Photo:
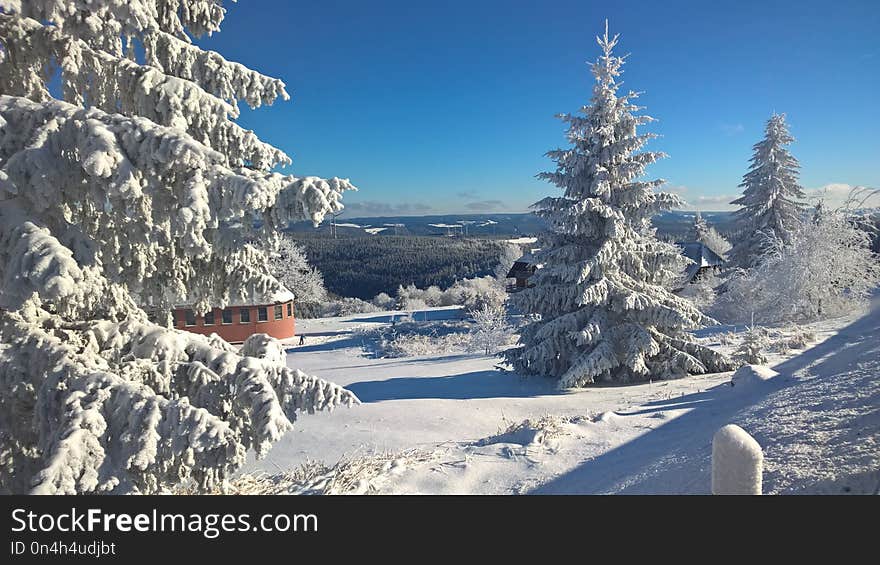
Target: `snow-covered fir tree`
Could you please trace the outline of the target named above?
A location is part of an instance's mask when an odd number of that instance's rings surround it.
[[[619,97],[617,78],[625,61],[612,53],[619,36],[609,37],[606,23],[605,34],[596,39],[603,53],[591,67],[596,80],[590,104],[582,108],[582,116],[564,115],[571,147],[547,153],[558,164],[555,172],[538,175],[563,189],[563,197],[548,197],[535,205],[538,214],[547,219],[552,229],[540,239],[535,260],[544,266],[531,279],[535,286],[513,295],[514,304],[533,321],[522,328],[518,347],[508,350],[507,358],[517,371],[559,378],[560,387],[576,387],[599,381],[623,382],[678,377],[689,374],[726,370],[730,364],[724,356],[693,342],[686,330],[709,320],[686,300],[674,295],[668,289],[684,267],[677,246],[659,241],[649,220],[655,213],[681,205],[678,196],[654,191],[663,181],[640,181],[646,167],[664,155],[654,152],[638,152],[655,135],[636,132],[638,127],[653,121],[649,116],[637,114],[634,91]]]
[[[272,255],[271,270],[273,275],[289,290],[294,294],[298,313],[302,313],[307,308],[314,312],[318,311],[320,306],[328,301],[328,293],[325,286],[323,276],[319,270],[308,263],[307,257],[304,249],[288,236],[281,238],[276,251],[268,250]]]
[[[720,233],[703,218],[700,212],[696,212],[693,228],[693,240],[702,243],[723,258],[730,250],[731,244]]]
[[[761,365],[766,364],[768,360],[766,354],[767,351],[770,346],[770,341],[768,333],[765,328],[757,326],[750,326],[744,333],[742,341],[734,353],[733,358],[742,365],[752,364],[755,365]]]
[[[744,176],[740,187],[744,189],[742,196],[731,203],[742,207],[734,213],[741,234],[728,255],[731,263],[742,268],[749,268],[759,263],[769,249],[778,242],[786,246],[803,219],[805,208],[802,202],[805,197],[802,187],[798,184],[799,164],[787,148],[794,140],[788,130],[784,114],[774,114],[766,123],[764,138],[754,146],[749,170]]]
[[[508,242],[503,246],[498,258],[498,263],[494,271],[495,278],[502,284],[506,283],[508,274],[516,261],[520,259],[523,255],[523,247],[517,244]]]
[[[290,161],[285,154],[236,124],[239,100],[255,107],[288,97],[283,83],[193,45],[191,38],[218,31],[225,12],[218,0],[94,0],[0,0],[0,447],[0,491],[46,493],[158,492],[190,479],[203,489],[217,487],[244,462],[248,448],[262,456],[290,427],[297,414],[357,402],[349,391],[278,363],[277,347],[255,342],[241,353],[215,336],[208,338],[148,322],[143,306],[163,313],[186,299],[198,311],[276,292],[278,284],[269,272],[262,244],[291,221],[320,221],[326,213],[340,210],[342,191],[353,188],[347,180],[289,177],[271,170]]]

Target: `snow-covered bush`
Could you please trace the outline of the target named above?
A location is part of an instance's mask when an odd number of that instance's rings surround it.
[[[787,330],[786,347],[789,349],[802,349],[811,343],[816,341],[817,337],[814,331],[806,328],[794,327]]]
[[[786,148],[795,140],[789,133],[784,114],[774,114],[766,123],[764,139],[755,145],[750,168],[739,187],[744,189],[743,196],[730,203],[743,207],[734,213],[741,234],[729,254],[730,263],[741,268],[749,268],[759,264],[775,244],[784,246],[789,244],[793,234],[800,226],[805,209],[803,202],[805,194],[798,183],[799,163]]]
[[[253,357],[264,359],[278,365],[286,365],[286,355],[284,347],[281,342],[264,333],[259,333],[250,335],[244,342],[240,350],[240,354],[244,356]]]
[[[465,312],[472,313],[484,308],[502,308],[508,296],[503,284],[493,277],[487,276],[468,279],[464,279],[457,282],[445,292],[452,304],[462,306]]]
[[[290,161],[286,155],[235,123],[239,99],[254,107],[288,98],[284,84],[194,45],[190,37],[218,31],[226,10],[213,1],[135,2],[74,2],[55,0],[0,1],[0,360],[0,492],[69,493],[156,492],[191,479],[201,488],[221,486],[252,447],[260,457],[289,429],[298,412],[311,412],[357,401],[346,390],[270,360],[238,354],[217,338],[208,338],[151,324],[142,306],[166,313],[186,299],[199,312],[249,297],[264,297],[280,289],[268,269],[264,243],[292,221],[320,222],[326,213],[340,211],[342,191],[354,188],[347,180],[286,176],[271,170]]]
[[[401,285],[398,289],[395,304],[395,309],[413,311],[431,307],[454,306],[462,306],[466,312],[471,313],[486,306],[493,307],[501,307],[507,299],[507,294],[502,283],[492,276],[459,280],[443,292],[435,286],[420,290],[411,284],[407,286]],[[374,304],[380,298],[376,297],[373,301]]]
[[[637,133],[638,128],[654,120],[639,114],[634,91],[619,97],[617,80],[625,59],[611,54],[619,37],[609,37],[606,24],[605,35],[596,39],[603,52],[592,66],[595,81],[590,105],[582,108],[583,115],[562,115],[569,127],[567,137],[572,146],[547,153],[557,163],[557,170],[540,175],[564,191],[561,197],[548,197],[534,205],[539,215],[547,220],[551,230],[539,238],[535,261],[543,265],[530,280],[535,285],[510,297],[518,312],[539,318],[521,328],[519,347],[507,350],[507,358],[518,372],[550,376],[559,380],[559,387],[579,387],[598,381],[622,382],[679,377],[689,374],[727,370],[729,362],[723,355],[697,343],[686,330],[711,321],[690,303],[666,289],[685,267],[678,247],[658,240],[650,219],[657,213],[683,204],[674,194],[654,192],[664,181],[640,181],[647,166],[664,155],[656,152],[638,152],[654,135]]]
[[[752,327],[747,329],[740,344],[734,354],[734,359],[743,365],[762,365],[767,363],[767,358],[765,354],[771,344],[767,329],[760,327]]]
[[[275,474],[241,474],[231,481],[228,490],[230,494],[241,495],[356,495],[373,494],[380,490],[387,479],[398,475],[410,467],[429,461],[437,457],[438,453],[432,450],[412,449],[399,452],[385,452],[362,454],[345,457],[332,466],[317,461],[309,460],[293,470]],[[184,490],[181,494],[193,494]]]
[[[436,299],[436,303],[432,304],[428,304],[429,291],[416,288],[415,284],[411,284],[406,286],[400,285],[397,289],[397,297],[393,306],[398,310],[422,310],[430,306],[440,306],[440,293],[438,288],[436,293],[429,293]]]
[[[440,306],[443,298],[443,292],[438,286],[431,286],[425,289],[421,297],[422,304],[433,306]],[[404,309],[417,309],[417,307],[411,307],[413,306]]]
[[[706,313],[712,309],[717,297],[716,289],[722,284],[717,275],[708,272],[700,275],[694,282],[684,284],[677,294],[682,297],[688,300],[699,310]]]
[[[790,236],[788,245],[779,245],[755,268],[734,274],[725,285],[726,291],[720,295],[713,313],[719,319],[732,322],[754,320],[761,323],[808,322],[846,314],[865,304],[874,288],[880,283],[880,266],[877,255],[870,250],[870,236],[863,230],[859,229],[844,210],[828,211],[820,207],[812,221],[805,222]]]
[[[367,337],[372,343],[373,354],[377,357],[384,358],[392,358],[439,355],[457,353],[461,353],[467,350],[471,342],[471,338],[466,326],[461,322],[437,322],[433,323],[415,322],[410,318],[402,320],[391,328],[384,328],[372,331]]]
[[[369,302],[353,297],[343,297],[331,300],[322,307],[321,313],[321,317],[340,317],[349,316],[355,314],[379,312],[380,308]]]
[[[392,310],[395,305],[395,300],[388,294],[383,292],[375,296],[371,301],[371,303],[381,310]]]
[[[507,314],[503,307],[486,305],[473,312],[474,325],[470,332],[471,336],[470,349],[482,351],[487,355],[491,355],[497,352],[499,348],[511,344],[513,337],[512,329],[507,320]]]

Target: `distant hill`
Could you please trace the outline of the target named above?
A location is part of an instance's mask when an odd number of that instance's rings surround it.
[[[403,235],[429,236],[464,235],[486,237],[518,235],[530,235],[542,231],[545,226],[544,222],[533,214],[527,214],[449,215],[417,216],[400,216],[357,218],[337,218],[337,236],[344,237]],[[316,229],[308,221],[291,225],[291,231],[298,234],[330,234],[331,224],[329,218]]]
[[[490,238],[496,237],[503,238],[535,235],[546,228],[546,222],[531,213],[516,214],[493,214],[471,215],[464,214],[421,216],[399,216],[356,218],[337,218],[336,237],[366,237],[395,235],[436,236],[463,235]],[[673,211],[660,213],[653,220],[661,236],[677,239],[685,239],[694,219],[694,212],[682,211]],[[701,212],[704,218],[724,235],[733,231],[731,212]],[[302,222],[291,225],[290,230],[299,235],[331,235],[331,224],[329,219],[316,228],[308,222]]]

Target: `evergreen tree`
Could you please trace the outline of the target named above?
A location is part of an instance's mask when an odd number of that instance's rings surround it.
[[[757,265],[772,247],[789,244],[793,233],[797,230],[804,216],[805,207],[801,202],[805,197],[802,187],[798,184],[799,164],[786,147],[795,140],[789,133],[784,114],[774,114],[766,123],[764,139],[755,144],[750,167],[739,186],[744,189],[743,196],[730,203],[743,207],[734,213],[742,235],[731,250],[730,259],[733,264],[743,268],[749,268]]]
[[[730,243],[712,226],[701,216],[700,212],[696,212],[693,228],[693,237],[694,241],[700,242],[723,258],[731,248]]]
[[[261,245],[292,220],[320,222],[326,213],[341,210],[341,191],[353,188],[347,180],[289,177],[270,170],[289,161],[286,155],[235,123],[240,99],[255,107],[288,97],[283,83],[193,45],[191,38],[218,31],[225,12],[218,0],[148,0],[138,1],[2,0],[0,16],[0,492],[67,493],[156,493],[191,479],[206,490],[220,485],[244,463],[249,448],[261,456],[290,428],[296,415],[358,401],[349,391],[280,364],[277,345],[236,349],[215,336],[209,338],[150,323],[142,307],[169,313],[173,304],[192,300],[197,311],[224,306],[234,299],[262,299],[278,290]]]
[[[667,290],[684,266],[677,246],[658,241],[649,219],[656,213],[682,204],[676,195],[654,192],[664,181],[639,181],[647,166],[664,155],[654,152],[638,152],[654,134],[637,134],[637,128],[654,120],[635,113],[641,109],[633,103],[636,93],[619,96],[617,79],[625,59],[611,54],[619,36],[609,38],[606,21],[605,35],[596,39],[603,53],[591,67],[596,81],[589,106],[582,107],[582,116],[562,115],[563,121],[569,124],[568,138],[573,147],[547,153],[557,164],[557,171],[538,175],[563,189],[563,197],[548,197],[533,206],[550,223],[550,231],[542,236],[535,261],[542,266],[532,278],[535,286],[513,295],[516,306],[533,320],[522,328],[518,347],[507,351],[507,360],[520,372],[557,377],[560,387],[576,387],[599,381],[621,382],[677,377],[692,373],[724,370],[730,365],[724,356],[694,343],[685,330],[709,320],[688,302]]]
[[[290,236],[283,236],[277,247],[277,252],[272,253],[271,272],[284,286],[294,294],[299,313],[305,305],[309,305],[313,308],[327,302],[328,295],[321,272],[309,263],[304,248],[300,245]]]

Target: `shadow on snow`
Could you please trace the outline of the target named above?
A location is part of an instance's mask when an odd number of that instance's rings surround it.
[[[739,413],[773,393],[798,383],[804,375],[796,375],[799,371],[820,378],[829,378],[858,366],[861,358],[876,354],[880,325],[880,310],[875,303],[870,313],[845,327],[825,341],[773,367],[780,376],[747,390],[737,391],[724,384],[705,391],[676,398],[649,402],[636,412],[618,413],[622,416],[688,408],[692,410],[537,487],[531,494],[581,494],[614,492],[628,494],[672,494],[687,493],[710,494],[711,472],[711,442],[716,430],[729,423],[736,423]],[[772,444],[773,438],[755,437],[764,446]]]
[[[363,317],[353,318],[344,322],[346,323],[387,323],[409,321],[419,322],[426,321],[460,320],[463,317],[461,308],[449,308],[451,309],[435,310],[403,311],[395,313],[381,315],[370,317]]]
[[[447,376],[427,377],[401,377],[378,381],[366,381],[350,384],[346,388],[356,394],[362,403],[368,403],[392,400],[429,399],[455,399],[464,400],[482,398],[520,398],[561,394],[566,394],[556,389],[555,382],[549,379],[525,378],[490,370]]]

